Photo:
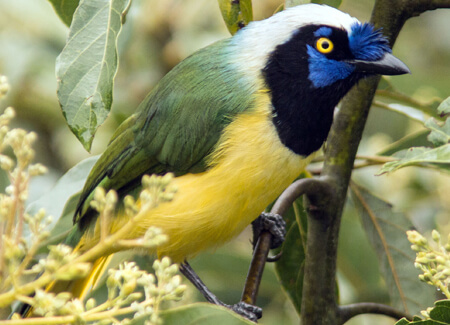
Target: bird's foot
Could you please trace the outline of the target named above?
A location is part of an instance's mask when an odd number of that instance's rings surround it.
[[[206,286],[192,268],[189,263],[185,261],[185,262],[180,264],[180,271],[203,295],[207,301],[214,304],[225,307],[252,321],[257,322],[258,319],[262,317],[262,308],[243,302],[242,301],[236,304],[232,305],[228,305],[224,303],[215,296]]]
[[[254,322],[255,322],[262,317],[262,308],[246,303],[242,301],[238,303],[233,305],[223,305],[226,307],[232,310],[238,314]]]
[[[286,231],[286,224],[281,215],[275,214],[273,213],[263,212],[259,217],[252,222],[253,234],[253,245],[255,245],[262,231],[268,231],[272,234],[271,249],[277,248],[281,246],[285,239]]]

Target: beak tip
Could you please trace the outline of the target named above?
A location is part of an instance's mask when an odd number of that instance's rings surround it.
[[[396,60],[395,65],[398,70],[398,74],[400,75],[403,74],[412,74],[411,71],[407,65],[398,59],[396,57]]]
[[[391,54],[387,54],[381,61],[385,63],[384,64],[386,69],[386,74],[395,75],[411,74],[411,72],[407,65],[399,59],[393,55]]]
[[[357,70],[364,73],[386,75],[396,75],[411,74],[410,69],[399,59],[390,53],[386,53],[382,58],[376,61],[362,61],[358,60],[354,61]]]

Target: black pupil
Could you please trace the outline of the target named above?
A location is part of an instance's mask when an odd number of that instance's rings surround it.
[[[322,44],[322,48],[324,49],[328,49],[330,45],[328,41],[323,41]]]

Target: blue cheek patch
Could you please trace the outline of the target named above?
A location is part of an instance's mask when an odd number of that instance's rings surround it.
[[[307,53],[309,57],[308,61],[309,65],[309,74],[308,78],[312,83],[314,87],[319,88],[325,87],[330,85],[334,83],[339,80],[345,79],[353,72],[355,68],[351,64],[341,61],[331,60],[327,58],[316,50],[311,46],[307,44]]]

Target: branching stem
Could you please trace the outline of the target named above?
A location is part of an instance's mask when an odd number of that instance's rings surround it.
[[[112,308],[112,309],[95,313],[89,313],[89,311],[84,312],[79,315],[59,316],[46,317],[40,318],[42,317],[36,318],[37,317],[23,319],[0,321],[0,325],[50,325],[65,324],[74,323],[76,320],[81,318],[83,321],[88,322],[98,321],[104,319],[109,319],[113,317],[132,313],[136,312],[135,307],[126,307],[124,308]],[[148,302],[144,305],[148,305],[151,303]]]
[[[74,259],[70,264],[65,264],[53,272],[61,274],[69,271],[72,265],[80,263],[90,263],[103,256],[106,256],[120,250],[131,248],[130,242],[124,241],[124,246],[121,245],[123,239],[128,237],[128,235],[145,214],[144,212],[141,212],[131,219],[122,227],[116,232],[108,236],[102,241]],[[0,308],[10,305],[17,297],[17,295],[28,295],[49,284],[54,279],[47,273],[45,273],[37,279],[31,282],[25,284],[16,289],[14,288],[7,292],[0,294]],[[141,211],[147,211],[144,206]]]
[[[341,218],[351,174],[358,147],[369,111],[380,77],[372,77],[361,81],[344,99],[328,136],[323,169],[319,180],[303,180],[290,186],[280,197],[271,211],[281,214],[302,194],[307,194],[308,230],[301,310],[301,325],[311,325],[340,324],[357,314],[374,312],[398,318],[403,317],[402,313],[385,306],[369,304],[360,304],[352,306],[340,307],[336,304],[336,269],[337,245]],[[383,27],[383,32],[388,38],[392,47],[402,27],[408,19],[429,10],[440,8],[450,8],[450,0],[376,0],[371,21],[377,27]],[[271,235],[263,235],[256,246],[263,245],[268,249]],[[253,258],[252,265],[265,262],[267,254],[263,253]],[[254,303],[256,296],[250,294],[243,298],[250,297],[250,303]],[[300,4],[299,1],[287,1],[286,5]],[[258,285],[251,283],[253,289],[257,291]],[[366,164],[375,162],[369,159]],[[258,278],[258,274],[251,276]]]
[[[404,317],[412,321],[412,316],[404,312],[387,305],[376,303],[357,303],[339,307],[339,317],[338,324],[344,324],[350,319],[356,316],[363,314],[376,314],[389,316],[395,319],[400,319]]]

